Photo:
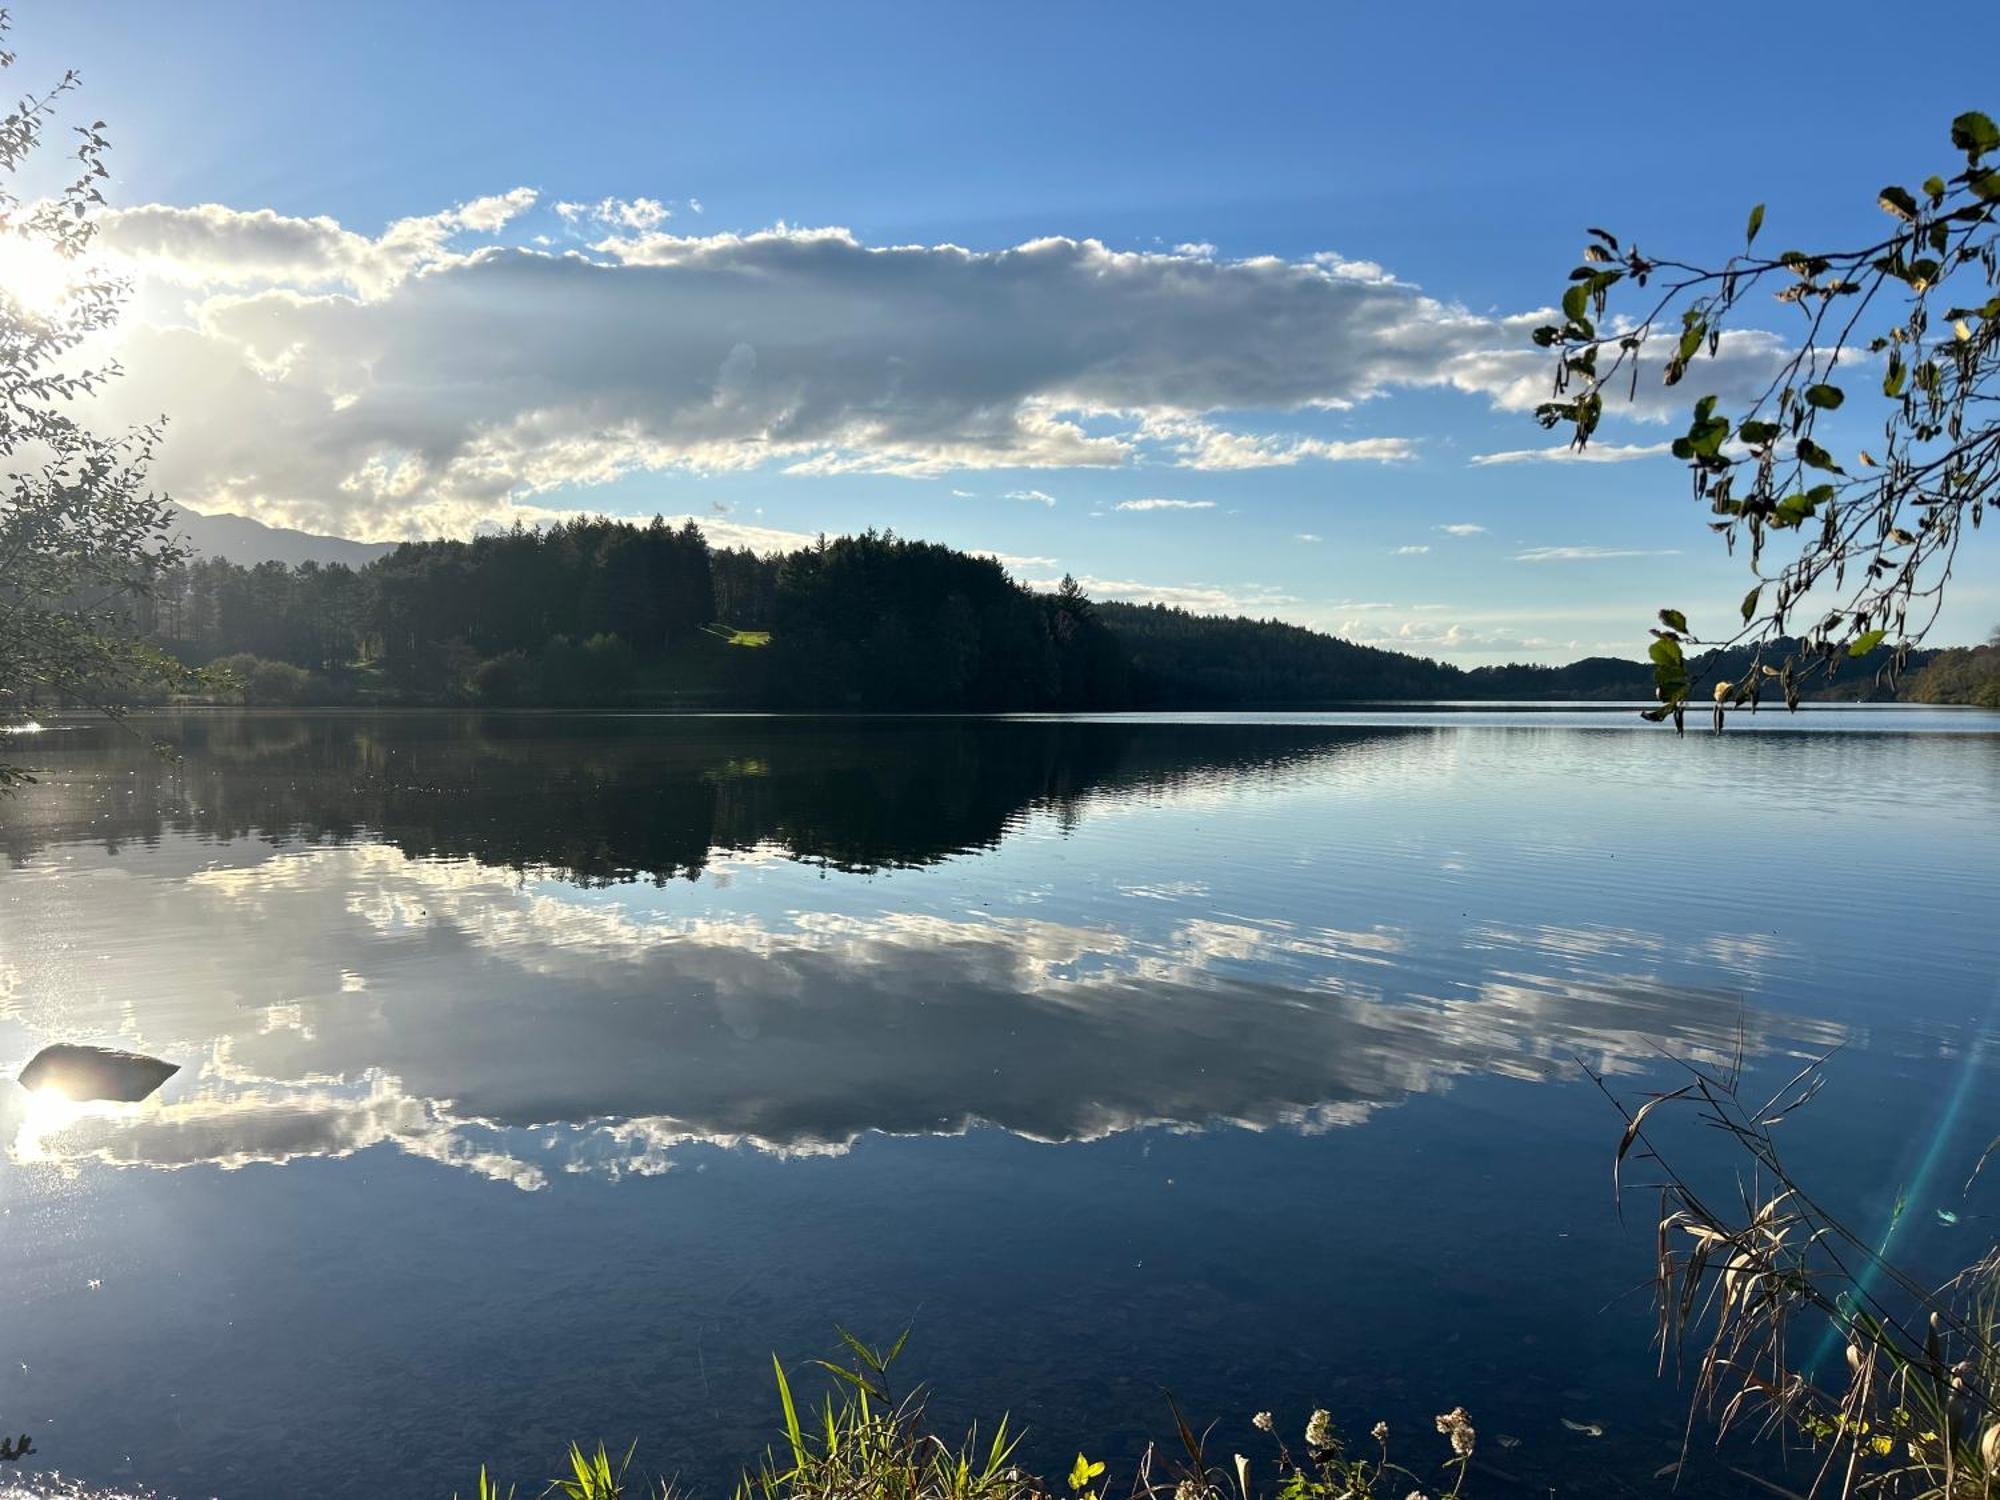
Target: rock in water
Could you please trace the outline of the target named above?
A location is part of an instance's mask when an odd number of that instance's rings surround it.
[[[145,1099],[179,1070],[179,1065],[132,1052],[86,1045],[56,1044],[41,1049],[19,1074],[19,1083],[32,1091],[52,1089],[74,1102],[104,1101],[135,1102]]]

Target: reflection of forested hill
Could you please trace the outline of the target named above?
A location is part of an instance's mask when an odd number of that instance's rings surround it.
[[[556,868],[581,881],[661,880],[698,874],[714,851],[776,843],[794,857],[848,869],[919,865],[997,843],[1029,807],[1075,807],[1086,795],[1171,789],[1190,782],[1255,774],[1340,753],[1393,732],[1322,727],[1002,721],[326,714],[293,716],[214,714],[146,723],[180,748],[171,762],[119,727],[96,725],[61,731],[34,747],[43,784],[9,808],[0,830],[9,858],[22,864],[53,843],[151,843],[164,835],[342,842],[365,836],[390,841],[412,856],[470,856],[488,864]]]

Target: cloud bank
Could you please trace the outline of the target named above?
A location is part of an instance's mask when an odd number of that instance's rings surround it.
[[[1349,409],[1403,387],[1452,387],[1512,411],[1543,399],[1547,361],[1524,341],[1538,314],[1495,319],[1434,298],[1372,266],[1331,256],[1226,260],[1199,246],[1172,253],[1119,251],[1094,240],[1050,237],[991,251],[941,245],[871,246],[839,227],[692,236],[664,232],[668,206],[646,197],[544,206],[524,187],[396,222],[372,237],[330,220],[208,206],[148,206],[107,214],[101,244],[140,288],[117,351],[129,373],[105,398],[116,418],[174,417],[159,477],[191,505],[366,538],[457,532],[520,515],[541,497],[643,471],[940,474],[962,470],[1115,467],[1142,461],[1208,471],[1411,459],[1411,438],[1368,434],[1336,439],[1268,429],[1294,414]],[[1746,333],[1727,346],[1711,374],[1750,385],[1777,355],[1777,340]],[[527,232],[538,215],[566,240]]]

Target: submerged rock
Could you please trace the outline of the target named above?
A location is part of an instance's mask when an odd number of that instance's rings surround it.
[[[108,1101],[133,1103],[145,1099],[179,1070],[179,1065],[128,1051],[86,1045],[56,1044],[41,1049],[23,1068],[18,1081],[33,1092],[52,1088],[73,1102]]]

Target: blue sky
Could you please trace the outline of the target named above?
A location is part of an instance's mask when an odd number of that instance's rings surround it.
[[[1875,188],[1947,166],[1950,115],[1997,101],[1934,83],[1884,102],[1879,7],[1746,8],[1696,24],[1686,12],[1509,6],[384,5],[29,3],[16,7],[17,89],[73,65],[115,139],[112,244],[138,267],[120,412],[174,417],[164,476],[186,502],[354,536],[385,536],[578,510],[701,515],[720,540],[878,526],[998,553],[1033,581],[1071,570],[1104,593],[1266,613],[1465,662],[1641,652],[1652,609],[1670,603],[1721,623],[1747,584],[1745,563],[1723,557],[1674,462],[1489,461],[1549,445],[1526,412],[1525,316],[1555,300],[1587,224],[1698,256],[1734,247],[1750,203],[1768,202],[1766,237],[1806,244],[1873,232]],[[1941,637],[1976,639],[2000,616],[1992,541],[1973,538]],[[2000,10],[1970,6],[1951,21],[1952,54],[1982,57],[2000,40]],[[1619,418],[1605,445],[1652,446],[1676,428]]]

